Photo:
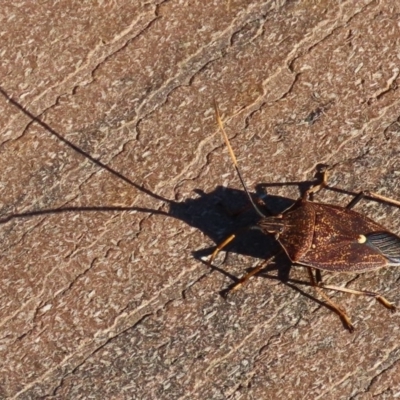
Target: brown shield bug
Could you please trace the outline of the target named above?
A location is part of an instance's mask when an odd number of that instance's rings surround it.
[[[307,268],[311,284],[333,310],[339,315],[347,329],[352,332],[354,328],[345,310],[336,304],[324,293],[322,289],[327,289],[373,297],[391,311],[395,311],[395,306],[378,293],[370,291],[364,291],[323,284],[320,271],[341,272],[365,272],[388,266],[400,266],[400,238],[369,218],[352,210],[352,209],[364,196],[400,207],[400,202],[369,192],[361,192],[345,207],[313,202],[312,195],[327,186],[327,169],[323,173],[323,178],[321,183],[310,188],[290,207],[278,215],[267,215],[263,213],[252,198],[248,190],[238,167],[237,161],[222,123],[217,104],[215,103],[216,118],[242,185],[253,207],[261,218],[257,224],[246,229],[257,229],[266,234],[273,235],[280,245],[293,265],[299,265]],[[240,288],[250,277],[256,274],[268,264],[274,257],[261,262],[251,271],[245,275],[229,290],[234,291]],[[237,236],[233,234],[216,247],[210,258],[209,263],[211,265],[217,254]]]

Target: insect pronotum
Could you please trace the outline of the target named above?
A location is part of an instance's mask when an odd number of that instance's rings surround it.
[[[326,289],[373,297],[391,311],[395,311],[395,306],[378,293],[364,290],[355,290],[347,288],[324,284],[321,279],[320,271],[343,272],[365,272],[388,266],[400,266],[400,238],[369,218],[351,209],[364,197],[370,198],[400,207],[400,202],[371,192],[361,192],[345,207],[314,202],[311,199],[312,195],[328,185],[327,180],[327,169],[324,170],[322,182],[310,188],[290,207],[278,215],[267,215],[261,211],[252,198],[242,177],[237,161],[222,123],[217,103],[215,103],[216,118],[241,183],[253,207],[261,218],[257,224],[247,228],[260,230],[266,234],[273,235],[280,245],[293,265],[298,265],[306,267],[309,275],[310,283],[331,308],[339,315],[345,326],[351,332],[355,330],[345,310],[332,301],[323,290]],[[276,255],[261,262],[251,271],[243,276],[229,291],[235,291],[242,287],[248,279],[256,274],[273,260]],[[217,254],[235,238],[237,234],[232,234],[216,247],[210,258],[209,263],[211,265]],[[316,270],[315,277],[312,270]]]

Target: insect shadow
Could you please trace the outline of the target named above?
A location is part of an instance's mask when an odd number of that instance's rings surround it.
[[[211,247],[207,247],[192,253],[194,257],[208,265],[206,261],[215,248],[215,244],[220,243],[228,234],[256,224],[260,218],[248,205],[248,200],[244,191],[235,189],[218,186],[213,192],[207,194],[199,190],[195,192],[200,196],[196,199],[186,200],[188,214],[186,222],[200,230],[214,242]],[[229,245],[228,253],[262,259],[269,257],[279,249],[279,245],[273,237],[264,234],[257,230],[249,230],[238,239]],[[295,202],[291,199],[279,196],[268,196],[268,204],[270,208],[278,213],[283,211]],[[224,269],[214,265],[210,267],[229,277],[235,283],[237,278]],[[284,277],[288,272],[283,266],[278,269],[279,277]],[[178,209],[173,206],[171,210],[174,215]],[[269,270],[277,269],[271,266]]]
[[[206,193],[199,189],[195,191],[196,197],[180,202],[167,199],[134,182],[119,172],[91,155],[66,138],[41,119],[33,114],[11,96],[0,86],[0,93],[10,103],[31,119],[30,125],[34,122],[41,126],[52,136],[91,162],[149,197],[157,200],[168,205],[168,211],[164,211],[145,207],[128,207],[107,205],[101,206],[87,206],[52,208],[27,211],[28,212],[8,214],[7,207],[0,211],[0,224],[4,224],[17,219],[24,219],[54,214],[67,213],[123,212],[134,211],[167,216],[178,219],[201,231],[215,243],[219,242],[224,235],[233,230],[256,222],[259,217],[251,210],[236,217],[231,216],[228,210],[236,210],[249,204],[244,191],[220,186],[210,193]],[[276,246],[275,240],[259,232],[249,232],[242,240],[232,244],[231,251],[258,258],[265,257],[271,247]],[[277,212],[282,211],[291,205],[293,200],[277,196],[268,196],[269,207]],[[274,185],[280,186],[297,185],[301,192],[310,186],[313,182],[291,182],[260,185],[256,189],[256,195],[262,197],[266,187]],[[194,258],[199,259],[212,253],[211,248],[193,252]]]
[[[200,190],[195,191],[198,196],[179,202],[173,201],[159,196],[146,189],[135,187],[140,191],[163,202],[168,205],[168,212],[145,207],[101,206],[87,206],[52,208],[33,210],[20,213],[4,214],[0,219],[0,225],[11,223],[20,219],[29,219],[48,215],[67,214],[83,214],[103,212],[116,213],[134,211],[147,214],[161,215],[179,220],[201,232],[213,242],[211,246],[192,252],[193,257],[206,265],[205,259],[211,255],[217,243],[229,233],[256,223],[260,218],[251,208],[236,215],[231,212],[245,207],[248,202],[246,194],[241,190],[218,186],[211,193],[206,193]],[[249,231],[231,244],[229,248],[229,254],[235,254],[258,259],[263,259],[271,256],[279,249],[279,245],[273,237],[266,235],[259,231]],[[274,279],[278,279],[286,283],[290,282],[309,285],[307,281],[297,281],[289,279],[291,265],[286,256],[282,255],[276,258],[276,263],[269,266],[258,274]],[[268,195],[268,204],[273,211],[280,212],[292,205],[294,201],[284,197]],[[212,269],[226,276],[231,280],[233,286],[239,279],[227,270],[214,265]],[[230,286],[219,293],[225,296]],[[267,275],[268,272],[277,271],[277,275]]]
[[[207,194],[196,189],[197,197],[180,202],[167,199],[132,181],[121,173],[100,161],[64,137],[50,126],[26,109],[9,95],[0,86],[0,93],[12,104],[32,120],[29,124],[35,122],[41,126],[51,135],[97,166],[118,178],[144,194],[169,206],[168,211],[154,209],[143,207],[99,206],[93,207],[89,206],[83,207],[64,207],[53,209],[34,210],[22,213],[7,214],[7,210],[3,208],[3,216],[0,216],[0,224],[12,223],[15,219],[31,218],[48,214],[69,213],[111,212],[134,211],[166,216],[178,219],[199,230],[211,239],[214,243],[218,243],[228,233],[242,227],[254,224],[259,218],[253,210],[242,214],[237,217],[232,217],[226,210],[236,210],[249,202],[244,191],[240,190],[218,187],[212,192]],[[231,244],[230,251],[260,259],[268,258],[279,246],[277,242],[269,236],[256,231],[251,231],[241,239]],[[277,196],[268,196],[268,206],[275,214],[283,211],[293,204],[293,200]],[[262,184],[256,187],[256,192],[261,198],[264,193],[267,186],[282,186],[297,185],[301,194],[316,182],[284,182],[286,183]],[[277,259],[278,271],[278,278],[287,282],[291,263],[282,263]],[[212,254],[211,248],[193,252],[194,257],[203,261],[203,257]],[[218,267],[212,267],[230,277],[236,283],[236,278]],[[270,271],[271,266],[263,272]],[[297,289],[308,297],[312,297]]]
[[[216,244],[220,243],[225,238],[233,232],[240,231],[254,225],[259,221],[260,217],[249,205],[248,197],[243,190],[229,188],[218,186],[213,192],[206,194],[200,190],[196,190],[199,198],[186,200],[183,209],[181,205],[171,205],[171,212],[173,216],[182,216],[182,212],[187,213],[186,217],[180,219],[202,231],[206,235]],[[330,308],[326,303],[320,301],[315,297],[311,296],[292,284],[310,285],[307,280],[301,281],[288,278],[293,264],[284,253],[277,254],[281,247],[272,235],[266,235],[258,230],[246,230],[246,234],[240,235],[238,239],[229,244],[228,253],[251,257],[257,259],[266,259],[276,255],[274,263],[270,264],[260,271],[257,275],[272,279],[276,279],[286,284],[303,295]],[[293,186],[297,187],[300,196],[320,179],[321,171],[324,165],[318,165],[315,180],[307,181],[264,183],[256,185],[254,195],[258,198],[264,198],[269,187],[286,187]],[[193,252],[193,256],[208,266],[231,279],[232,283],[220,292],[224,298],[240,279],[219,265],[209,265],[208,258],[215,249],[215,245]],[[268,209],[275,214],[281,213],[294,204],[296,200],[280,196],[268,194]],[[353,196],[355,193],[335,188],[328,189]]]
[[[73,143],[65,139],[62,135],[40,119],[32,114],[16,101],[9,97],[0,87],[0,93],[25,114],[66,145],[98,166],[149,197],[167,205],[169,211],[165,211],[144,207],[128,207],[107,205],[99,206],[85,206],[39,209],[18,213],[8,213],[6,206],[0,213],[0,224],[7,224],[19,219],[27,219],[49,215],[63,214],[107,212],[112,213],[131,211],[171,217],[180,220],[190,226],[194,227],[210,238],[214,243],[218,243],[226,234],[245,226],[256,223],[259,218],[251,209],[236,216],[231,216],[229,210],[237,210],[249,204],[245,191],[219,186],[209,193],[199,190],[195,190],[196,196],[181,202],[170,200],[155,193],[150,190],[139,185],[122,174],[96,159]],[[262,258],[268,256],[278,245],[274,239],[257,231],[252,231],[231,245],[230,252],[245,255],[256,258]],[[292,204],[293,200],[277,196],[269,196],[268,200],[271,208],[277,212],[283,211]],[[212,254],[213,246],[192,253],[195,258],[204,262],[203,258]],[[238,279],[226,270],[212,267],[227,276],[234,282]],[[256,191],[260,197],[265,192],[265,185],[259,185]],[[298,182],[292,183],[304,188],[310,186],[312,182]],[[289,275],[283,267],[278,270],[280,276],[284,279]],[[276,185],[285,186],[289,184],[285,183]]]

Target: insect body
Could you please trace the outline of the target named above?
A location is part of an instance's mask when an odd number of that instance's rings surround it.
[[[273,233],[291,260],[296,263],[322,270],[338,272],[362,272],[390,265],[400,265],[400,239],[395,235],[389,232],[383,227],[363,215],[349,209],[326,204],[322,204],[301,200],[291,209],[276,217],[262,219],[259,223],[261,230],[266,233]],[[273,220],[271,232],[269,219]],[[282,225],[276,231],[279,221]]]
[[[345,311],[331,300],[322,289],[328,289],[373,297],[390,310],[395,311],[395,306],[378,293],[374,292],[356,290],[324,284],[321,280],[319,272],[314,278],[313,270],[337,272],[364,272],[388,266],[400,266],[400,238],[372,220],[350,209],[365,196],[400,206],[400,202],[370,192],[362,192],[345,207],[314,202],[310,200],[312,194],[327,186],[327,169],[323,173],[323,181],[310,189],[288,209],[282,213],[274,216],[268,216],[261,212],[251,197],[238,168],[236,159],[222,124],[217,105],[215,105],[217,120],[220,127],[241,182],[254,208],[261,218],[257,225],[248,228],[259,229],[264,233],[273,235],[280,244],[283,250],[293,264],[307,267],[311,284],[340,317],[349,331],[353,331],[354,327]],[[230,291],[236,291],[251,277],[267,265],[274,257],[264,261],[243,277],[239,281]],[[218,252],[234,239],[237,235],[231,235],[215,249],[210,259],[211,264]]]

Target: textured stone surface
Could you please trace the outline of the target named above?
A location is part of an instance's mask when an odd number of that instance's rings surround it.
[[[318,163],[335,165],[330,183],[345,190],[341,192],[329,190],[316,195],[320,201],[347,204],[350,194],[366,188],[399,199],[400,105],[400,6],[391,1],[216,1],[82,2],[67,0],[57,2],[6,1],[0,11],[0,83],[3,93],[0,97],[1,239],[0,297],[0,397],[20,399],[50,398],[147,399],[391,399],[400,395],[400,313],[391,314],[372,299],[330,293],[350,314],[357,330],[352,335],[345,331],[338,317],[316,299],[303,268],[292,268],[286,285],[281,278],[288,265],[282,260],[226,301],[219,295],[237,276],[278,247],[272,240],[251,233],[232,245],[228,257],[219,257],[219,268],[211,272],[202,260],[224,236],[254,219],[251,212],[233,219],[218,203],[235,210],[247,203],[216,127],[212,99],[217,98],[246,182],[252,189],[270,183],[269,194],[294,200],[313,178]],[[394,268],[356,275],[325,275],[329,283],[379,291],[392,301],[400,305],[399,270]],[[365,201],[356,208],[400,233],[399,209]],[[272,207],[278,209],[289,201],[272,197]]]

